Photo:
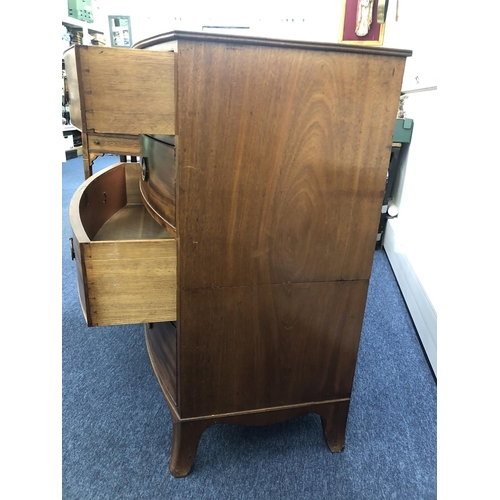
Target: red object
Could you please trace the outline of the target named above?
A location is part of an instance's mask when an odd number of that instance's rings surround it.
[[[361,37],[355,34],[358,0],[345,0],[345,13],[343,30],[342,41],[379,41],[382,25],[377,23],[377,12],[378,0],[373,1],[372,22],[367,35]]]

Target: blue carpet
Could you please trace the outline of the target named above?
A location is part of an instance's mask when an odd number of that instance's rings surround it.
[[[71,196],[84,179],[81,156],[62,164],[63,210],[62,315],[63,409],[62,488],[64,500],[187,499],[295,499],[331,499],[354,500],[373,499],[424,500],[436,498],[436,385],[384,251],[376,250],[369,291],[346,435],[346,448],[342,453],[332,454],[324,443],[319,416],[307,415],[274,426],[256,427],[213,425],[203,434],[191,474],[181,479],[174,479],[168,472],[171,437],[171,420],[167,406],[152,370],[146,350],[142,325],[87,328],[79,304],[75,270],[69,248],[70,229],[67,214]],[[93,172],[118,161],[117,157],[106,156],[96,159]]]

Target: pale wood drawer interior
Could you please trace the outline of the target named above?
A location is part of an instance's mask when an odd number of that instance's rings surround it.
[[[73,233],[73,250],[77,268],[80,301],[88,325],[93,326],[170,321],[176,321],[176,275],[177,259],[175,239],[150,216],[142,203],[139,190],[140,168],[139,163],[119,163],[93,175],[77,190],[70,204],[70,220]]]

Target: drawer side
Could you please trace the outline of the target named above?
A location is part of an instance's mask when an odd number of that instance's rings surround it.
[[[89,302],[87,293],[88,289],[86,279],[87,274],[86,271],[86,261],[85,252],[89,247],[89,243],[80,243],[74,231],[72,231],[72,240],[71,245],[76,269],[77,277],[78,293],[81,307],[85,320],[88,325],[89,311],[88,306]]]
[[[99,133],[138,135],[142,133],[151,133],[175,135],[175,73],[174,68],[175,54],[170,52],[160,52],[145,50],[135,50],[105,47],[86,46],[80,50],[87,52],[83,58],[79,77],[83,77],[83,90],[85,94],[85,116],[87,129]]]
[[[86,260],[86,269],[88,292],[88,326],[130,324],[176,320],[176,243],[174,239],[162,240],[92,242]]]

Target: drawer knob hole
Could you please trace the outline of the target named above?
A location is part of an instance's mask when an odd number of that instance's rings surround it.
[[[145,157],[143,157],[141,161],[142,179],[143,181],[147,181],[149,177],[149,168],[148,159]]]
[[[76,256],[74,249],[74,247],[73,238],[69,238],[70,243],[71,259],[74,260],[75,260]]]

